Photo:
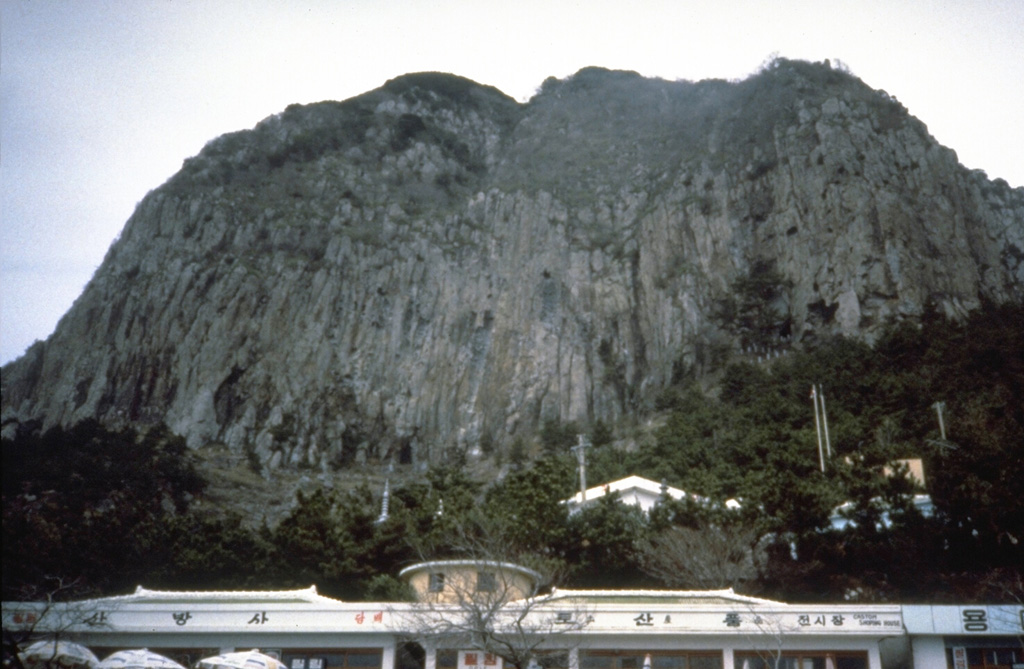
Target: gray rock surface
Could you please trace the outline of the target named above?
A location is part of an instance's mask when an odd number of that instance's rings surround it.
[[[52,426],[94,417],[109,425],[165,422],[194,448],[217,441],[235,452],[254,453],[264,467],[335,468],[375,461],[430,462],[531,433],[543,419],[611,422],[638,412],[669,379],[676,363],[707,369],[709,346],[739,351],[744,337],[717,314],[733,285],[759,259],[769,259],[786,281],[773,306],[785,319],[774,335],[799,342],[834,333],[871,339],[890,320],[916,317],[929,302],[956,317],[986,301],[1020,300],[1024,283],[1024,191],[967,170],[891,97],[825,65],[780,61],[745,82],[669,82],[589,68],[564,81],[548,80],[532,101],[520,105],[496,90],[448,75],[408,75],[351,101],[292,107],[253,129],[220,137],[184,165],[181,172],[143,199],[86,289],[49,338],[3,369],[3,424],[37,418]]]

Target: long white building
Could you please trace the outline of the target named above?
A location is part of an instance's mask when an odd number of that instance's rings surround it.
[[[282,660],[291,669],[501,669],[502,657],[443,632],[441,621],[467,615],[461,593],[510,593],[502,608],[507,619],[490,631],[519,634],[537,649],[535,662],[546,669],[762,669],[776,666],[791,669],[959,669],[1024,667],[1024,606],[931,606],[836,604],[790,604],[738,595],[732,591],[603,591],[559,590],[531,598],[531,570],[502,563],[443,561],[414,566],[402,573],[418,590],[419,602],[344,602],[319,595],[314,589],[262,592],[171,592],[140,589],[129,595],[58,604],[8,602],[3,604],[4,637],[26,643],[41,637],[57,637],[83,643],[101,657],[125,648],[148,648],[192,667],[199,659],[225,652],[257,648]],[[513,618],[521,621],[517,632],[510,627]]]

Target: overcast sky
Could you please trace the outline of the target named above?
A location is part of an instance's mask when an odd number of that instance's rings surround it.
[[[963,164],[1024,187],[1024,0],[749,0],[579,0],[417,0],[0,0],[0,363],[18,357],[35,339],[45,339],[80,293],[141,198],[172,175],[209,140],[224,133],[249,127],[293,103],[348,99],[409,71],[447,71],[496,87],[525,102],[548,76],[565,77],[590,64],[669,79],[744,78],[772,54],[808,60],[839,59],[870,86],[888,91],[924,122],[939,142],[956,150]]]

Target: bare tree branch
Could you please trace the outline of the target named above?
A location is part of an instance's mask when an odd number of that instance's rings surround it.
[[[543,664],[544,649],[551,646],[552,639],[583,629],[592,618],[578,603],[558,597],[557,591],[538,596],[519,598],[520,586],[504,576],[499,563],[480,562],[481,569],[497,569],[497,587],[491,591],[482,591],[470,585],[469,569],[465,572],[467,578],[446,578],[446,596],[427,599],[402,610],[392,612],[400,627],[404,628],[412,641],[431,643],[437,647],[476,651],[493,655],[520,669],[526,669],[534,663]],[[563,651],[565,644],[557,644]]]
[[[641,546],[642,569],[657,578],[670,587],[697,589],[739,588],[756,580],[758,576],[758,545],[759,535],[752,527],[732,524],[728,525],[708,525],[699,529],[687,527],[673,526]]]
[[[21,654],[33,643],[45,638],[57,642],[67,635],[72,627],[92,619],[93,605],[89,602],[70,602],[66,600],[81,594],[82,590],[78,580],[69,581],[61,577],[48,577],[49,586],[45,588],[30,587],[23,590],[18,602],[8,604],[3,611],[2,642],[3,667],[13,669],[26,669]],[[95,621],[89,625],[102,626],[103,622]],[[58,666],[55,657],[52,666]]]
[[[495,656],[520,669],[545,663],[545,648],[550,646],[552,638],[579,631],[589,623],[591,616],[579,603],[563,598],[550,586],[557,578],[562,563],[545,557],[520,552],[506,536],[504,525],[475,514],[467,523],[452,522],[445,551],[423,555],[428,560],[444,556],[459,559],[424,563],[436,565],[431,588],[419,587],[419,603],[391,611],[394,618],[412,641],[427,642],[435,647],[474,651]]]

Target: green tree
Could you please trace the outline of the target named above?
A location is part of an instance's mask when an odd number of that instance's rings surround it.
[[[110,431],[90,420],[66,430],[54,428],[41,435],[29,433],[3,443],[3,586],[6,594],[28,586],[42,587],[53,576],[80,583],[94,593],[117,592],[134,586],[160,566],[161,554],[153,548],[167,543],[168,523],[174,516],[187,511],[189,498],[200,493],[204,485],[182,440],[160,425],[139,435],[129,430]]]
[[[544,457],[527,469],[514,472],[487,492],[483,508],[484,514],[504,527],[504,538],[509,546],[520,552],[552,557],[551,548],[564,542],[567,520],[567,509],[561,502],[573,494],[575,470],[569,458]]]
[[[773,260],[757,257],[751,262],[747,272],[736,278],[730,286],[730,294],[719,303],[718,320],[729,329],[739,333],[744,346],[751,345],[764,346],[772,343],[782,333],[788,318],[778,310],[777,302],[790,283],[777,269]]]
[[[153,552],[165,552],[166,556],[158,561],[162,566],[150,574],[146,581],[147,585],[171,589],[207,589],[211,590],[256,589],[265,586],[264,580],[270,567],[271,545],[265,534],[245,526],[240,515],[231,512],[222,518],[200,516],[194,512],[173,517],[167,524],[166,544],[151,547]]]
[[[640,544],[646,539],[647,520],[638,507],[622,504],[616,493],[604,495],[595,502],[570,516],[565,541],[561,547],[562,553],[570,566],[570,579],[573,586],[604,588],[639,586],[649,581],[640,568]]]
[[[549,419],[544,421],[540,433],[540,439],[545,455],[559,455],[568,453],[571,448],[576,445],[580,431],[575,422],[563,423],[556,419]]]
[[[321,488],[307,495],[300,491],[297,495],[298,507],[273,530],[272,539],[274,547],[271,572],[275,581],[283,586],[302,587],[315,584],[326,594],[346,599],[358,599],[363,595],[367,582],[388,566],[375,561],[374,551],[379,549],[377,528],[375,522],[379,514],[371,494],[365,489],[339,493]]]

